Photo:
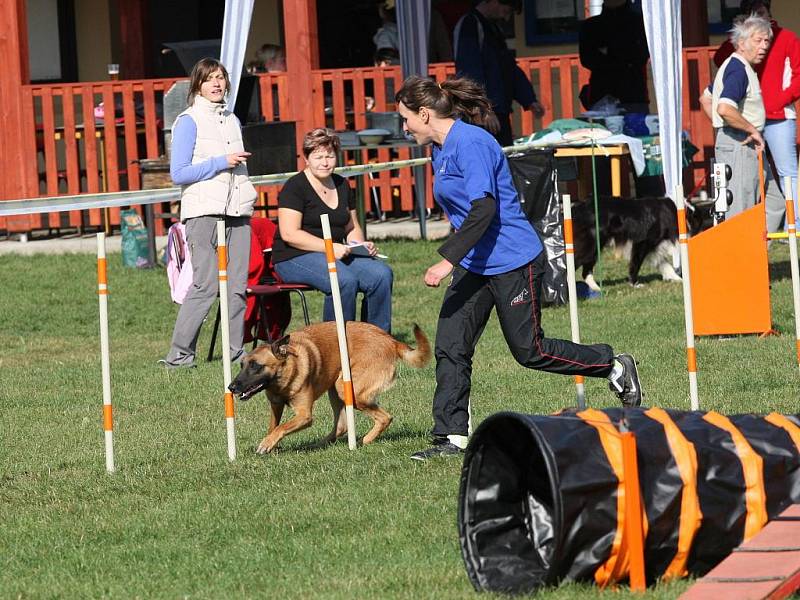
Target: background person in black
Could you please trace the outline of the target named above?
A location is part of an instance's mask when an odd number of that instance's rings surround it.
[[[341,143],[332,130],[319,128],[307,133],[303,142],[303,152],[307,165],[305,169],[287,181],[280,193],[278,205],[278,231],[273,243],[273,262],[277,273],[283,281],[308,284],[324,293],[323,321],[333,321],[334,317],[331,289],[320,216],[326,213],[329,217],[343,310],[345,320],[353,321],[356,317],[356,297],[359,291],[364,293],[367,309],[367,321],[386,331],[391,332],[391,302],[393,275],[391,268],[381,260],[376,259],[377,249],[373,243],[366,241],[356,216],[355,203],[351,189],[345,179],[333,173]],[[351,243],[361,243],[369,256],[353,256]]]
[[[580,64],[591,71],[589,83],[580,92],[581,103],[587,110],[606,95],[616,98],[628,112],[645,113],[649,112],[646,66],[649,56],[642,14],[631,9],[627,0],[604,0],[602,13],[583,22],[579,35]]]
[[[532,110],[537,117],[544,115],[544,107],[538,102],[530,81],[517,64],[513,53],[507,46],[504,35],[496,23],[509,20],[521,4],[521,0],[475,0],[473,8],[457,23],[454,32],[454,49],[457,77],[466,77],[482,85],[491,103],[494,115],[486,125],[486,129],[493,134],[502,147],[511,145],[513,141],[510,116],[512,112],[512,103],[515,99],[525,110]]]

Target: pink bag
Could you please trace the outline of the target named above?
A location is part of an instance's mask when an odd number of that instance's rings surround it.
[[[168,233],[166,270],[173,302],[181,305],[193,281],[193,271],[188,243],[185,234],[185,226],[181,223],[175,223],[169,229]]]

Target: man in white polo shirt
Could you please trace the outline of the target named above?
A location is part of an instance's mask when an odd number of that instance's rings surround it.
[[[719,68],[710,92],[706,89],[701,101],[716,131],[715,154],[716,160],[731,166],[732,176],[727,188],[733,193],[733,202],[728,211],[728,218],[754,205],[757,201],[759,180],[758,156],[764,149],[764,141],[761,134],[765,123],[765,112],[758,77],[752,66],[763,62],[769,48],[772,32],[769,20],[754,14],[735,22],[730,34],[735,51]]]

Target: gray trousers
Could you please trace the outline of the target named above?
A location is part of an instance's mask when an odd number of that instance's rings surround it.
[[[203,322],[218,295],[218,276],[216,223],[222,217],[212,216],[203,216],[187,219],[185,223],[187,241],[190,249],[193,271],[193,283],[180,308],[174,328],[170,350],[166,358],[168,363],[174,365],[188,365],[194,362],[198,336]],[[231,359],[236,360],[243,351],[244,317],[246,306],[246,292],[250,250],[250,217],[225,217],[227,252],[227,277]]]
[[[765,163],[765,170],[766,200],[766,212],[767,230],[769,233],[782,232],[784,223],[785,213],[785,201],[784,194],[781,188],[782,182],[779,184],[775,178],[769,163]]]
[[[744,131],[728,127],[721,127],[717,132],[715,147],[715,161],[730,165],[732,176],[728,183],[728,189],[733,193],[733,201],[727,212],[727,218],[732,217],[748,208],[754,206],[758,200],[759,179],[758,156],[754,148],[750,145],[744,145],[740,143],[748,136]]]

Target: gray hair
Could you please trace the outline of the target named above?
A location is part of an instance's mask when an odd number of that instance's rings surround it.
[[[732,28],[729,32],[731,42],[736,49],[754,34],[759,33],[765,34],[772,40],[772,31],[770,21],[766,18],[760,16],[756,13],[753,13],[748,16],[735,20]]]

